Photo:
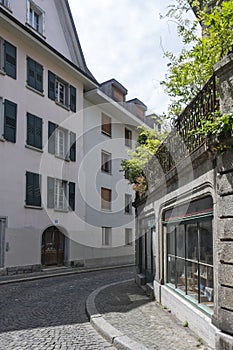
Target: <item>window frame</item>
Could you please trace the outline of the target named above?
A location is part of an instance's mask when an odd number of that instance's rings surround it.
[[[107,114],[103,113],[101,115],[101,133],[111,138],[112,136],[112,121],[111,116],[110,118]]]
[[[43,122],[42,118],[39,117],[30,113],[27,113],[27,132],[26,145],[37,149],[42,150],[43,148]],[[30,142],[29,139],[29,125],[30,121],[29,119],[33,120],[34,121],[30,124],[34,124],[33,127],[33,133],[30,134],[33,134],[33,142]],[[40,141],[38,144],[36,140],[38,138],[38,132],[40,136]],[[39,131],[37,130],[40,129]]]
[[[41,179],[41,175],[33,172],[28,171],[27,170],[25,175],[26,177],[26,189],[25,194],[26,192],[25,202],[25,206],[39,208],[41,208],[42,199],[41,198],[41,186],[42,184]],[[30,200],[29,201],[30,193],[30,186],[32,186],[32,191],[33,193],[32,198],[34,199]],[[32,184],[29,183],[29,175],[32,176]],[[39,196],[36,196],[36,194],[39,190]],[[39,202],[37,202],[37,201],[39,197]]]
[[[111,175],[112,173],[112,154],[106,151],[102,150],[101,151],[101,172],[104,173]]]
[[[45,12],[37,5],[31,0],[27,0],[27,16],[26,21],[27,25],[28,25],[39,34],[43,36],[44,36],[45,30]],[[35,16],[36,15],[38,19],[38,22],[36,26],[34,22]]]
[[[75,113],[77,108],[77,91],[75,87],[64,80],[51,71],[48,71],[48,98],[49,98],[54,101],[58,105],[62,107]],[[61,99],[59,86],[63,86],[64,88],[64,92],[63,90],[64,95]]]
[[[10,77],[16,80],[17,78],[17,47],[12,44],[6,40],[1,37],[0,38],[0,69],[3,74],[5,74]],[[13,58],[14,62],[9,62],[11,61],[7,60],[7,54],[12,60]],[[14,54],[13,55],[9,52],[13,50],[14,52]],[[7,48],[8,46],[8,50]]]
[[[125,206],[124,213],[130,215],[132,215],[132,195],[127,193],[125,193]]]
[[[131,228],[125,228],[125,246],[133,246],[133,229]]]
[[[44,79],[43,74],[44,70],[43,65],[42,65],[33,59],[31,57],[27,56],[27,86],[43,94],[44,90],[43,89],[44,83]],[[34,75],[34,83],[32,83],[32,78],[30,78],[30,71],[31,70],[33,71]],[[41,83],[38,78],[39,75],[39,73],[41,77]],[[34,70],[31,69],[34,64]]]
[[[125,146],[130,147],[128,148],[132,148],[132,130],[129,129],[125,127]]]
[[[75,211],[76,195],[76,184],[73,182],[61,179],[50,177],[48,175],[47,180],[47,208],[52,209],[56,211],[62,211],[64,212]],[[60,200],[61,200],[62,204],[62,206],[58,205]]]
[[[108,227],[104,226],[103,228],[102,226],[102,246],[107,247],[111,247],[112,245],[112,227]]]
[[[112,190],[108,188],[102,187],[101,188],[101,210],[104,211],[112,211]],[[106,197],[105,194],[106,194],[108,193],[108,194]],[[105,198],[108,197],[107,199]]]

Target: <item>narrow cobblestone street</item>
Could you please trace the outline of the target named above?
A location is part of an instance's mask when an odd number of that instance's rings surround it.
[[[0,350],[51,350],[56,349],[69,350],[80,349],[84,350],[101,349],[115,349],[97,333],[90,324],[85,312],[85,300],[90,293],[97,288],[108,283],[116,282],[122,280],[134,277],[134,268],[117,269],[86,273],[60,277],[49,278],[5,285],[0,286]]]

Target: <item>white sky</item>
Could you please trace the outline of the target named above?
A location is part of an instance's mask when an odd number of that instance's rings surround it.
[[[160,114],[167,111],[167,107],[169,99],[163,92],[163,88],[159,83],[164,77],[166,69],[166,61],[163,57],[163,51],[161,47],[161,42],[164,49],[179,52],[181,46],[176,34],[176,25],[166,19],[160,19],[160,13],[165,14],[167,6],[176,0],[98,0],[69,0],[70,5],[76,27],[82,48],[86,61],[88,67],[99,83],[114,78],[120,82],[128,91],[127,99],[138,98],[148,106],[148,112],[154,112]]]

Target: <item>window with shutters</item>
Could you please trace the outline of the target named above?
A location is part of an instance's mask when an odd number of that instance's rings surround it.
[[[43,122],[41,118],[38,117],[29,113],[27,113],[27,142],[26,140],[27,145],[40,149],[42,149],[42,126]]]
[[[111,174],[112,170],[112,157],[111,153],[109,153],[105,151],[101,151],[101,171],[106,173]]]
[[[106,210],[110,211],[111,209],[111,201],[112,193],[111,189],[103,188],[101,188],[101,208],[102,210]]]
[[[125,194],[125,214],[132,214],[132,196],[128,194]]]
[[[56,102],[60,105],[69,108],[72,112],[76,112],[76,89],[74,86],[70,85],[59,77],[50,71],[48,73],[48,97]]]
[[[125,245],[128,246],[132,246],[133,244],[133,232],[132,228],[126,228],[125,231]]]
[[[132,148],[132,131],[126,128],[125,129],[125,145],[130,148]]]
[[[62,180],[50,177],[48,177],[47,180],[47,207],[52,209],[52,208],[56,210],[69,211],[67,210],[74,211],[75,209],[75,183]]]
[[[76,134],[72,132],[70,132],[66,129],[61,128],[56,124],[52,122],[48,121],[48,152],[57,156],[57,157],[75,162],[76,160]]]
[[[17,104],[11,101],[7,100],[4,100],[1,96],[0,98],[0,139],[8,141],[15,143],[16,141],[17,117]]]
[[[15,79],[16,79],[17,73],[17,51],[16,47],[7,41],[1,38],[0,39],[0,70],[4,72],[7,75]]]
[[[27,0],[27,24],[40,34],[44,35],[44,30],[45,14],[43,10],[36,5],[33,1],[29,0]]]
[[[105,246],[111,246],[112,242],[112,228],[110,227],[102,227],[102,245]]]
[[[38,174],[30,172],[26,172],[26,205],[31,206],[37,207],[41,207],[41,187],[40,189],[41,183],[41,176]]]
[[[10,0],[0,0],[0,5],[4,6],[6,8],[11,11],[12,9],[11,8],[11,4]]]
[[[111,137],[112,133],[112,127],[111,118],[105,114],[103,113],[102,112],[102,116],[101,131],[102,133],[110,137]]]
[[[43,66],[32,59],[28,57],[27,58],[27,85],[38,91],[43,93]]]

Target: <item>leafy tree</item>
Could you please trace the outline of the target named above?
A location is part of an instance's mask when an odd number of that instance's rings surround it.
[[[213,73],[213,66],[233,48],[233,0],[217,1],[213,8],[208,7],[209,1],[199,1],[177,0],[176,5],[171,5],[165,17],[171,20],[176,21],[178,34],[181,38],[183,43],[183,48],[180,53],[176,55],[168,51],[163,54],[168,60],[168,69],[164,79],[161,83],[165,88],[166,93],[171,97],[171,101],[168,112],[169,116],[175,118],[181,113],[183,109],[195,96],[203,87]],[[189,2],[195,10],[197,19],[192,21],[185,16],[190,9]],[[199,23],[202,25],[202,38],[198,33],[200,32]]]

